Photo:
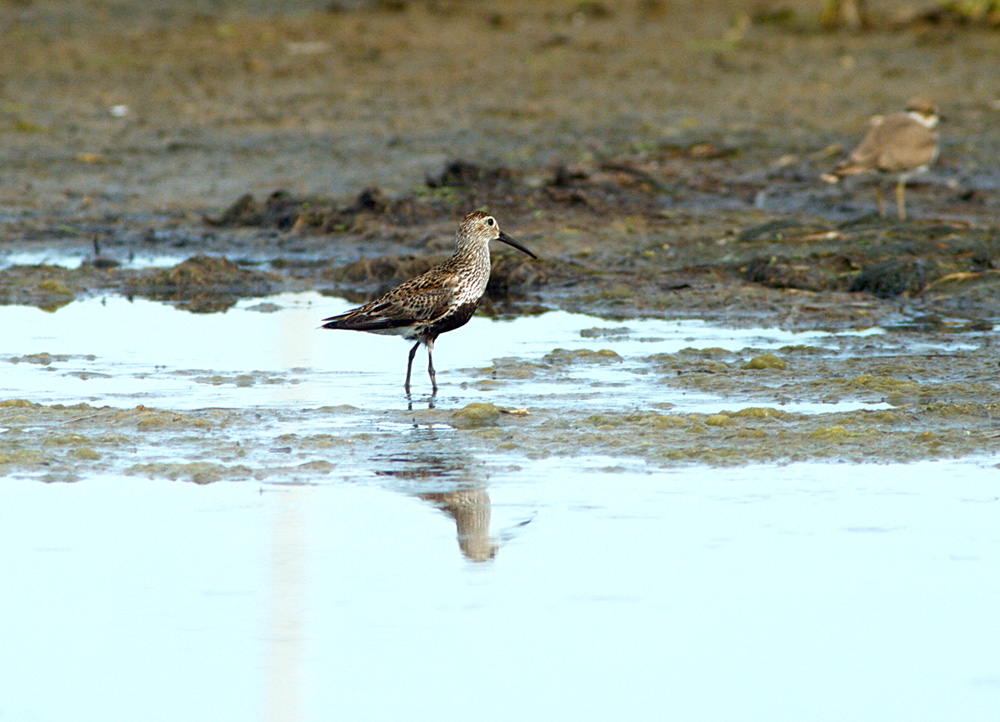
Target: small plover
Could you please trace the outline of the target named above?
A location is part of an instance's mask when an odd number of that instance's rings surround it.
[[[913,174],[926,171],[938,156],[938,136],[936,128],[940,119],[936,105],[925,97],[915,97],[907,104],[906,111],[885,116],[876,116],[872,121],[873,126],[845,161],[833,172],[821,176],[825,181],[835,183],[842,177],[870,172],[895,175],[897,179],[896,196],[899,219],[906,219],[904,195],[906,182]],[[879,214],[884,216],[885,212],[881,185],[876,185]]]

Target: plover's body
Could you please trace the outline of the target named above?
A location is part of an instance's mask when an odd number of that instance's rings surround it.
[[[322,328],[366,331],[374,333],[397,335],[416,342],[410,351],[404,388],[409,394],[412,365],[418,346],[423,343],[428,349],[428,371],[435,394],[437,388],[432,356],[434,342],[439,335],[463,326],[473,315],[485,291],[490,275],[489,241],[499,240],[535,258],[534,254],[501,231],[494,217],[475,211],[464,218],[457,234],[457,249],[451,258],[375,300],[353,310],[324,320]]]
[[[896,196],[898,213],[901,220],[906,218],[904,195],[906,182],[913,174],[925,171],[938,155],[938,136],[935,129],[939,121],[937,107],[929,100],[922,98],[912,98],[905,112],[874,118],[872,127],[855,150],[849,156],[833,173],[824,175],[825,180],[835,182],[841,177],[869,172],[897,175]],[[885,216],[881,185],[876,188],[879,214]]]

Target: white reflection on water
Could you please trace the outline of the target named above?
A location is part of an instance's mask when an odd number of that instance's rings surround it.
[[[691,468],[652,472],[614,460],[562,459],[489,469],[494,530],[534,514],[534,520],[487,565],[468,564],[455,551],[454,524],[430,505],[359,476],[317,486],[283,487],[230,482],[206,486],[128,479],[97,479],[57,486],[10,479],[0,487],[0,576],[7,581],[0,606],[0,719],[269,720],[268,690],[285,683],[282,705],[300,705],[302,720],[576,719],[593,720],[648,718],[799,720],[995,720],[1000,704],[1000,574],[997,469],[964,461],[872,466],[802,464],[731,469]],[[294,526],[295,544],[276,556],[272,534],[276,524]],[[275,649],[291,655],[293,677],[281,679],[274,663]]]
[[[318,329],[321,318],[350,308],[349,302],[312,293],[292,293],[240,302],[226,313],[194,314],[160,303],[112,296],[75,302],[53,313],[22,306],[0,306],[4,342],[0,363],[44,352],[57,357],[48,364],[24,362],[5,364],[0,379],[0,397],[19,397],[45,403],[79,403],[128,407],[139,403],[182,410],[195,408],[349,404],[368,409],[399,406],[408,346],[398,338]],[[468,325],[437,340],[436,353],[443,398],[458,404],[484,400],[521,407],[530,395],[552,397],[590,395],[605,408],[646,407],[658,402],[675,404],[675,410],[713,413],[734,405],[709,394],[681,391],[636,372],[646,356],[689,348],[776,349],[789,344],[825,345],[833,336],[823,332],[789,332],[778,329],[727,329],[696,321],[633,320],[628,323],[629,332],[597,338],[580,335],[583,330],[620,328],[619,324],[580,314],[557,311],[502,322],[476,316]],[[501,356],[536,361],[555,349],[612,349],[624,358],[623,364],[579,365],[560,378],[514,381],[485,393],[473,385],[487,376],[479,370]],[[784,405],[785,410],[809,413],[885,407],[881,404],[846,402],[835,404],[798,402]],[[420,395],[428,384],[419,360],[413,390]]]
[[[86,261],[95,259],[90,242],[81,243],[77,251],[57,250],[49,248],[5,252],[0,252],[0,268],[21,265],[31,266],[38,265],[48,265],[71,269],[77,269]],[[116,259],[125,267],[134,269],[171,267],[185,260],[188,256],[164,254],[133,254],[127,258]]]

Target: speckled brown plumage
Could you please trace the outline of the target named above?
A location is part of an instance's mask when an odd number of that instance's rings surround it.
[[[489,241],[500,240],[535,258],[534,254],[502,232],[493,217],[481,212],[474,212],[464,218],[457,234],[455,253],[451,258],[367,304],[342,314],[324,319],[322,328],[365,331],[374,333],[398,335],[416,342],[410,351],[404,388],[409,394],[412,365],[418,346],[422,343],[428,348],[428,370],[434,394],[437,388],[432,356],[434,342],[439,335],[460,327],[470,320],[484,294],[490,273]]]
[[[899,218],[905,219],[905,183],[912,174],[925,171],[938,155],[938,137],[935,129],[939,120],[937,107],[930,101],[920,97],[911,99],[905,112],[874,119],[872,127],[858,146],[828,179],[832,179],[861,173],[874,172],[897,175],[896,195]],[[885,215],[880,185],[876,187],[880,215]]]

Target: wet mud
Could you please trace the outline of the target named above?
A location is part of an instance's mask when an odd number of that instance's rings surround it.
[[[995,452],[1000,416],[1000,396],[989,379],[978,384],[919,382],[895,376],[867,374],[823,382],[806,372],[785,382],[762,370],[716,368],[710,383],[702,383],[709,373],[704,360],[692,372],[691,388],[732,391],[738,385],[770,405],[722,404],[716,413],[673,413],[668,403],[635,410],[604,410],[583,402],[573,409],[558,403],[514,410],[479,401],[457,409],[426,407],[419,410],[384,411],[372,426],[369,414],[353,408],[310,409],[310,420],[337,427],[336,433],[298,433],[285,430],[297,420],[273,410],[209,409],[188,413],[140,406],[130,409],[76,405],[38,405],[22,399],[0,403],[0,471],[52,481],[71,481],[101,472],[204,483],[226,479],[293,482],[332,476],[346,478],[367,467],[380,468],[379,458],[405,458],[413,435],[432,433],[431,442],[423,445],[451,459],[454,447],[490,459],[493,464],[515,465],[556,456],[601,456],[643,460],[652,468],[694,463],[720,466],[807,460],[896,461],[976,456]],[[782,410],[780,401],[801,393],[831,404],[837,398],[885,399],[890,408],[822,413],[804,413]],[[424,470],[423,487],[450,483],[449,475]],[[473,471],[460,488],[479,478]],[[677,383],[672,373],[663,383]],[[972,396],[978,389],[986,398]]]
[[[0,131],[4,179],[0,193],[0,249],[7,255],[84,253],[77,267],[15,263],[0,267],[0,302],[54,310],[85,296],[107,293],[154,299],[200,313],[222,312],[240,299],[309,288],[361,302],[447,258],[458,218],[471,210],[486,209],[542,260],[496,251],[483,314],[517,314],[557,308],[612,318],[697,318],[726,326],[798,329],[896,329],[834,354],[805,346],[752,355],[695,351],[645,359],[641,369],[671,385],[739,400],[713,414],[672,414],[669,409],[571,413],[531,396],[522,415],[492,407],[386,412],[386,423],[447,429],[487,453],[634,455],[658,464],[693,461],[720,464],[812,458],[909,459],[984,453],[996,448],[999,356],[993,336],[1000,309],[1000,116],[992,68],[1000,54],[1000,33],[938,21],[894,24],[890,7],[873,32],[825,32],[814,21],[815,3],[791,2],[779,23],[749,3],[385,3],[298,8],[220,3],[207,10],[150,12],[140,5],[82,2],[14,4],[3,20],[12,51],[0,58]],[[324,439],[340,451],[390,443],[394,430],[338,437],[290,436],[283,463],[263,462],[237,440],[253,430],[252,412],[55,407],[8,399],[0,417],[0,468],[30,470],[52,479],[72,479],[84,468],[124,468],[135,474],[198,481],[331,472]],[[908,185],[909,220],[875,214],[873,179],[830,187],[818,181],[860,137],[871,113],[895,111],[915,92],[934,96],[946,116],[939,163]],[[500,359],[482,378],[483,389],[516,378],[556,379],[565,364],[615,363],[595,339],[593,357],[553,355],[540,365]],[[782,412],[787,399],[881,401],[892,409],[824,414]],[[144,450],[165,442],[189,450],[189,463],[144,461]],[[153,268],[134,262],[145,255],[161,259]],[[938,344],[925,354],[916,339]]]

